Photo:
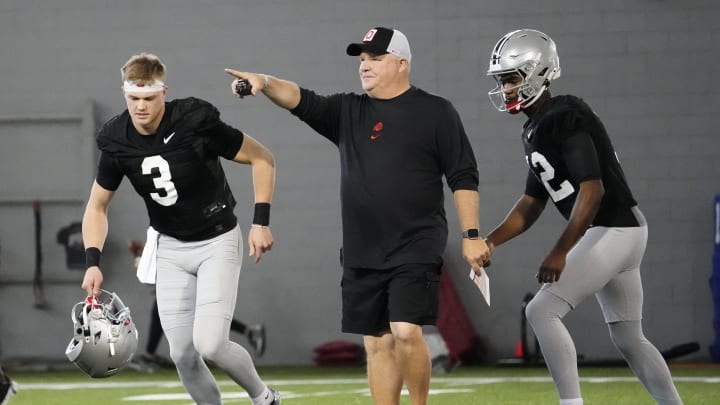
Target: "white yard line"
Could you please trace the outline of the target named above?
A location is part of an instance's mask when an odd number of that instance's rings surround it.
[[[339,390],[299,394],[291,391],[281,391],[282,399],[299,398],[322,397],[340,395],[348,395],[352,394],[370,396],[369,389],[352,389],[350,390]],[[175,401],[184,400],[191,401],[190,395],[182,393],[175,393],[171,394],[154,394],[126,397],[122,399],[129,402],[142,401]],[[473,389],[430,389],[430,395],[438,395],[456,393],[470,393],[474,391]],[[248,397],[246,393],[223,393],[222,398],[224,403],[236,402],[233,400],[247,399]],[[407,390],[403,390],[401,395],[408,396]]]
[[[155,381],[139,381],[113,382],[105,380],[101,382],[91,381],[84,383],[24,383],[18,382],[18,387],[20,391],[41,390],[69,390],[80,389],[145,388],[149,387],[164,388],[181,388],[182,384],[178,381],[159,380]],[[432,377],[432,384],[443,384],[455,386],[466,386],[514,382],[519,383],[543,383],[552,382],[551,377]],[[265,382],[271,386],[318,385],[342,385],[367,384],[367,380],[363,378],[341,378],[337,379],[326,378],[322,379],[299,379],[269,380]],[[585,383],[634,382],[638,380],[634,377],[628,376],[622,377],[584,377],[579,380]],[[698,376],[694,377],[673,377],[676,382],[694,382],[714,384],[720,383],[720,377],[710,376]],[[220,386],[236,386],[234,382],[227,380],[219,381]]]

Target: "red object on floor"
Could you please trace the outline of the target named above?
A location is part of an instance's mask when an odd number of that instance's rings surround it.
[[[475,343],[477,339],[477,335],[459,296],[455,288],[450,272],[445,267],[440,275],[439,292],[439,306],[437,324],[437,328],[444,340],[452,357],[456,362],[459,361],[464,353],[474,349]]]
[[[515,348],[515,357],[518,358],[524,358],[524,353],[523,348],[522,341],[518,341]]]
[[[314,362],[319,366],[338,365],[354,365],[363,364],[365,360],[365,355],[364,348],[360,345],[353,342],[339,340],[325,343],[315,348]]]

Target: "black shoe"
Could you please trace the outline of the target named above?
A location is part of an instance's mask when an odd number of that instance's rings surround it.
[[[149,358],[152,363],[156,366],[160,368],[175,368],[175,365],[173,361],[169,359],[159,355],[150,355]]]
[[[258,324],[254,325],[248,326],[248,339],[254,350],[257,356],[260,357],[264,354],[266,346],[266,333],[264,324]]]
[[[274,398],[274,400],[268,405],[280,405],[281,403],[281,397],[279,392],[273,389],[268,387],[269,391],[270,391]]]
[[[5,379],[7,380],[0,383],[0,405],[4,405],[8,404],[10,400],[17,392],[16,384],[10,379]],[[277,403],[279,405],[279,399]]]
[[[152,361],[149,356],[142,354],[144,355],[138,355],[134,356],[132,360],[128,363],[128,367],[139,372],[144,373],[150,374],[156,371],[157,367]]]
[[[164,368],[173,368],[175,367],[173,362],[161,356],[149,354],[145,353],[146,354],[137,355],[128,363],[128,367],[137,371],[144,373],[153,373],[157,371],[157,369]]]

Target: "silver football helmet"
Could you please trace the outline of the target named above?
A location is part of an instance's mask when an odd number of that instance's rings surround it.
[[[498,85],[492,90],[488,94],[495,107],[500,111],[515,114],[532,105],[548,87],[552,81],[560,77],[561,71],[556,45],[550,37],[540,31],[529,29],[522,29],[508,33],[499,40],[495,46],[492,53],[487,74],[495,78]],[[509,73],[519,73],[523,79],[518,89],[518,99],[506,100],[500,77]]]
[[[112,376],[126,367],[136,352],[138,341],[138,333],[132,320],[130,310],[115,293],[102,290],[98,297],[88,297],[84,302],[79,302],[73,306],[71,313],[74,329],[74,334],[65,351],[66,357],[79,368],[93,378],[102,378]]]

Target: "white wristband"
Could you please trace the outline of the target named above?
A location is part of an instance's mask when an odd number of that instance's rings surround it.
[[[264,78],[264,87],[262,88],[266,88],[269,84],[269,76],[266,74],[262,74],[262,75]]]

